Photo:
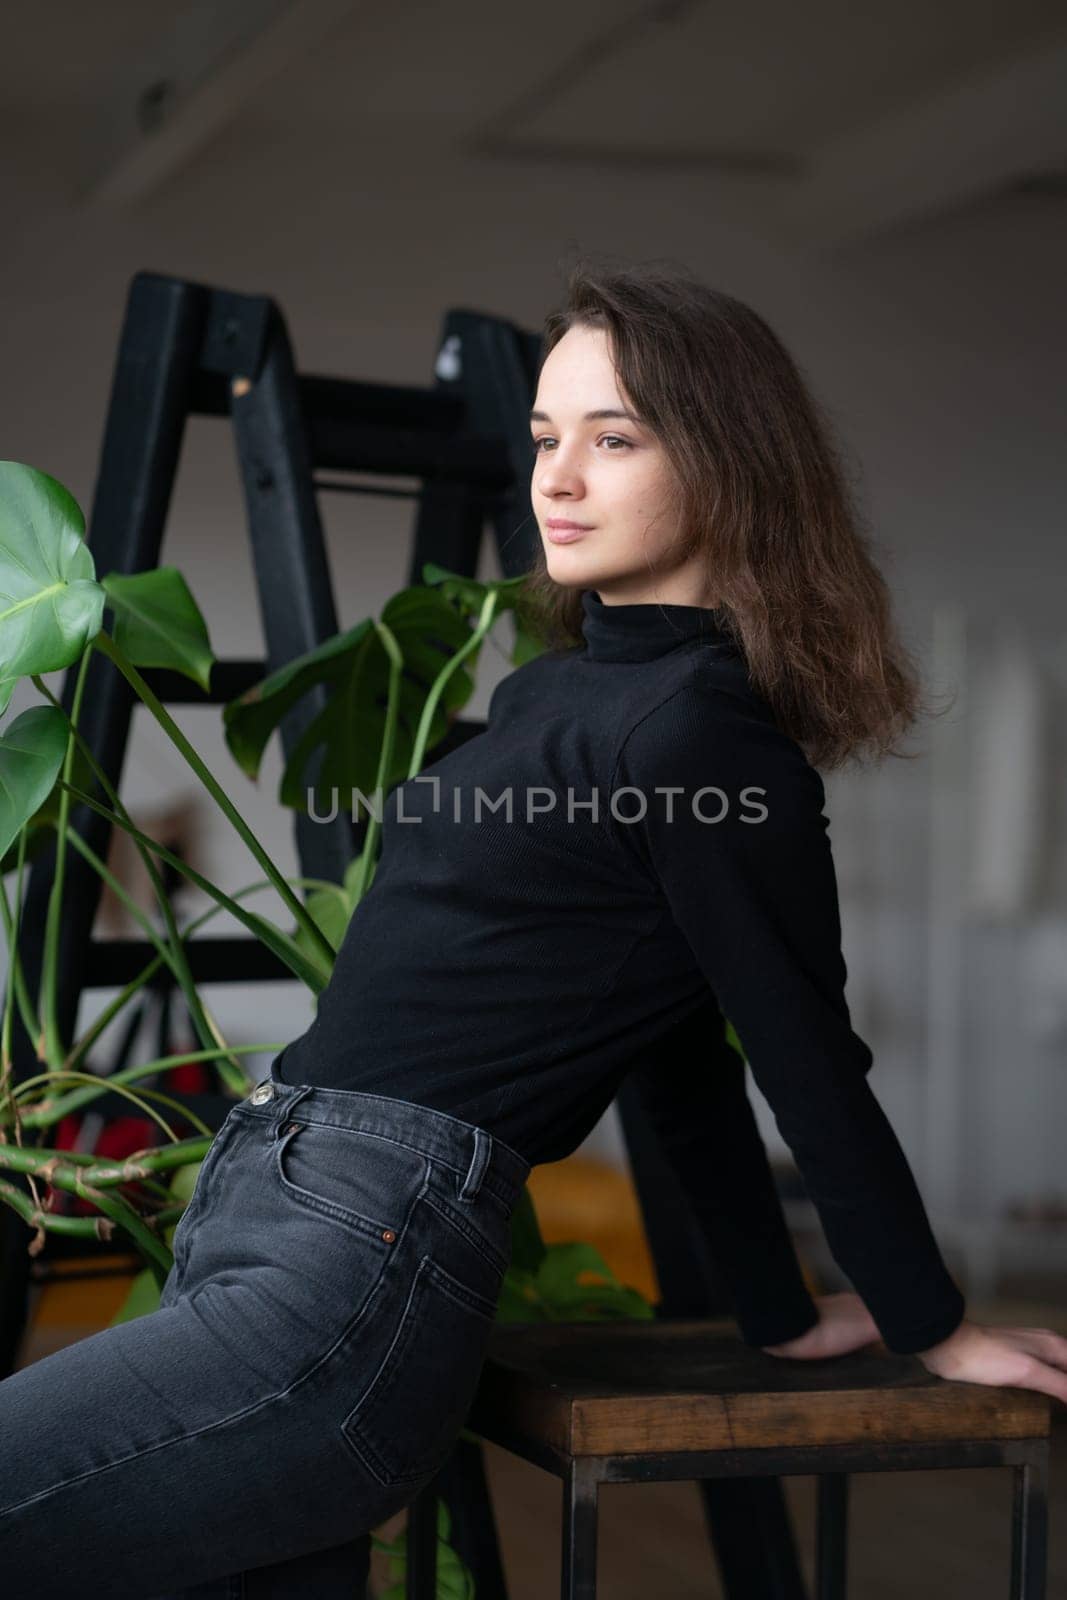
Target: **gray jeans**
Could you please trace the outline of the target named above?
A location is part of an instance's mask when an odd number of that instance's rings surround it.
[[[519,1154],[484,1130],[438,1111],[376,1094],[286,1084],[272,1074],[230,1111],[211,1145],[174,1238],[175,1260],[156,1312],[81,1340],[0,1381],[0,1573],[11,1600],[193,1600],[336,1600],[364,1594],[372,1529],[410,1502],[448,1457],[476,1389],[510,1248],[510,1215],[531,1167]]]

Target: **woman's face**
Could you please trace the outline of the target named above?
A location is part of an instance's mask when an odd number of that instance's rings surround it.
[[[531,417],[535,454],[531,492],[550,577],[563,586],[594,589],[605,604],[650,602],[712,604],[705,594],[706,580],[700,560],[683,549],[678,514],[670,496],[676,478],[662,443],[633,413],[632,404],[620,388],[611,358],[608,336],[601,328],[574,326],[558,341],[543,363]]]

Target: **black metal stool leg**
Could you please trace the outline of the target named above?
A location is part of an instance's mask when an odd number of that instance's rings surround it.
[[[578,1460],[570,1463],[563,1484],[563,1524],[561,1600],[595,1600],[596,1592],[598,1481],[593,1463]]]
[[[849,1477],[847,1473],[834,1472],[817,1475],[817,1508],[815,1582],[816,1600],[845,1600],[847,1584],[847,1521]]]
[[[450,1545],[468,1568],[479,1600],[509,1600],[492,1495],[486,1472],[484,1450],[481,1442],[461,1436],[439,1475],[439,1491],[451,1514]]]
[[[1044,1600],[1046,1592],[1047,1560],[1047,1514],[1048,1448],[1047,1444],[1034,1448],[1029,1460],[1013,1469],[1012,1554],[1010,1600]]]
[[[437,1507],[439,1482],[436,1478],[415,1496],[408,1508],[406,1550],[407,1556],[405,1590],[406,1600],[434,1600],[436,1592],[437,1538]]]

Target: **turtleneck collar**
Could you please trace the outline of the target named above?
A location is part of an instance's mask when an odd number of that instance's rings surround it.
[[[604,604],[594,589],[582,591],[582,630],[586,643],[586,658],[593,661],[647,661],[660,656],[688,641],[699,640],[711,644],[726,644],[736,649],[725,612],[701,606],[652,602],[648,603]]]

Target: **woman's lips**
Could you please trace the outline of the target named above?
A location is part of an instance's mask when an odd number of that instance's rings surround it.
[[[572,523],[560,522],[551,522],[546,525],[546,537],[554,544],[566,544],[580,539],[586,532],[591,531],[586,527]]]

